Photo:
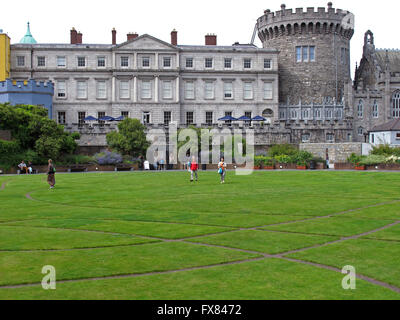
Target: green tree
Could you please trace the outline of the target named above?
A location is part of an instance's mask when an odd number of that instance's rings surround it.
[[[127,118],[118,124],[119,132],[112,132],[108,134],[106,138],[108,146],[112,149],[116,151],[125,155],[130,155],[136,157],[145,154],[150,144],[146,137],[145,129],[146,129],[144,125],[140,123],[140,121],[136,119]]]

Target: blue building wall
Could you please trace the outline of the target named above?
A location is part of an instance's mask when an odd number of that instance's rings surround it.
[[[46,83],[44,82],[37,82],[31,78],[25,85],[23,81],[18,81],[14,85],[12,80],[8,79],[5,81],[0,82],[0,103],[4,103],[8,102],[12,105],[24,104],[33,105],[39,105],[43,106],[48,109],[50,119],[52,116],[53,99],[54,91],[54,84],[50,81]]]

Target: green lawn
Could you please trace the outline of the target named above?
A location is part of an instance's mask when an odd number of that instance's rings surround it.
[[[49,190],[44,176],[0,176],[0,186],[6,185],[0,192],[0,299],[357,299],[400,299],[400,225],[385,228],[400,220],[400,174],[372,172],[258,172],[248,176],[236,176],[233,171],[228,173],[226,185],[221,185],[215,172],[200,172],[200,182],[191,184],[187,172],[57,174],[57,189]],[[304,264],[303,260],[341,269],[347,265],[353,265],[360,274],[393,286],[393,290],[361,279],[357,279],[357,290],[351,291],[344,290],[341,285],[344,275],[338,272]],[[54,265],[57,276],[57,291],[44,291],[40,284],[43,277],[41,270],[44,265]],[[294,262],[283,260],[286,256],[300,261]],[[356,235],[361,237],[349,240],[340,239]]]

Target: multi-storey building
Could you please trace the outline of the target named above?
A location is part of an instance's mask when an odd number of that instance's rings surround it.
[[[10,77],[10,69],[11,65],[10,60],[11,53],[10,48],[10,40],[9,36],[0,29],[0,81],[3,81]]]
[[[70,44],[12,44],[12,76],[14,80],[34,79],[38,81],[52,81],[55,85],[55,92],[52,117],[70,130],[85,129],[85,117],[92,116],[99,118],[105,116],[138,118],[145,124],[151,126],[164,126],[176,121],[180,126],[192,125],[203,125],[212,126],[218,123],[218,119],[228,115],[235,117],[264,115],[271,123],[278,120],[278,74],[277,49],[260,49],[253,45],[218,46],[216,35],[206,35],[204,46],[186,46],[177,44],[177,31],[171,32],[171,43],[167,43],[149,35],[128,34],[127,41],[121,44],[116,44],[116,31],[112,30],[112,45],[82,44],[82,35],[72,29]],[[106,131],[107,125],[100,124],[99,133]],[[103,134],[101,143],[106,143]]]

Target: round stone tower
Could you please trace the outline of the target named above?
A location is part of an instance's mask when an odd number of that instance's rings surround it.
[[[339,102],[343,97],[345,84],[351,82],[350,63],[350,41],[354,33],[354,14],[340,9],[334,9],[329,1],[327,10],[323,8],[298,8],[294,11],[282,4],[281,10],[274,13],[267,9],[257,21],[258,35],[262,42],[264,48],[271,47],[278,49],[279,51],[280,102],[292,104],[305,103],[320,103],[326,98],[332,98]]]

